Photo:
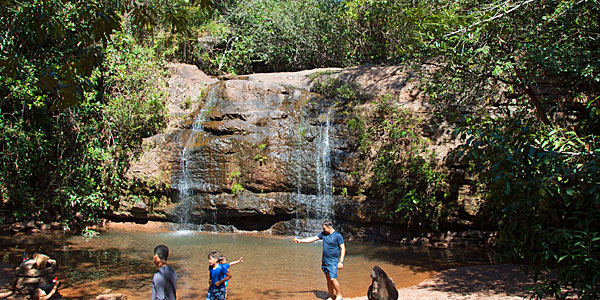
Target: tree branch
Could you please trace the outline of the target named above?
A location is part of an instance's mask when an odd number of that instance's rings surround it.
[[[477,26],[481,24],[489,22],[504,16],[514,11],[520,7],[527,4],[532,2],[536,0],[527,0],[511,8],[505,12],[500,14],[497,14],[492,17],[485,20],[476,22],[466,27],[447,34],[446,33],[445,37],[448,37],[456,34],[461,32],[465,32],[469,29],[475,26]]]

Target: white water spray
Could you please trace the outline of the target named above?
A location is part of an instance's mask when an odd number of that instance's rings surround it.
[[[194,208],[194,201],[193,192],[195,188],[194,183],[194,174],[190,171],[194,168],[190,168],[191,158],[193,154],[193,148],[197,139],[204,131],[203,123],[207,121],[208,115],[217,103],[218,99],[217,94],[218,86],[213,86],[206,96],[203,107],[199,112],[192,124],[191,131],[182,150],[180,158],[180,170],[181,176],[177,184],[179,192],[178,219],[181,230],[189,230],[195,227],[192,219]]]

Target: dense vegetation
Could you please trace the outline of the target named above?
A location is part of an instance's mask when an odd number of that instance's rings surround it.
[[[176,17],[152,18],[157,12],[149,2],[118,7],[119,1],[1,1],[0,6],[0,27],[3,35],[0,41],[0,143],[2,150],[0,161],[0,193],[3,212],[0,220],[26,219],[31,217],[49,220],[57,218],[68,224],[78,212],[80,221],[92,221],[119,196],[128,183],[124,176],[131,158],[139,153],[142,138],[157,133],[165,124],[163,85],[164,61],[155,44],[140,42],[153,28],[174,27],[183,21]],[[161,15],[170,16],[169,6],[165,6]]]
[[[600,129],[600,4],[598,0],[416,1],[356,0],[315,1],[253,0],[214,0],[209,8],[206,1],[164,0],[140,1],[28,1],[0,0],[0,176],[1,220],[60,215],[67,220],[80,211],[90,220],[114,201],[128,184],[124,176],[129,160],[139,152],[142,138],[158,132],[165,121],[161,84],[164,58],[194,63],[211,74],[296,70],[324,66],[346,66],[359,64],[396,63],[426,67],[421,77],[439,116],[450,120],[465,143],[456,156],[480,183],[486,201],[482,212],[501,231],[500,247],[506,259],[526,264],[541,281],[534,296],[554,295],[560,298],[575,295],[584,299],[598,299],[600,292],[600,175],[598,133]],[[414,183],[428,186],[439,183],[439,175],[423,161],[421,166],[400,163],[422,155],[419,139],[412,139],[411,117],[392,105],[380,101],[379,116],[369,128],[386,137],[378,157],[379,194],[392,201],[389,209],[414,221],[438,219],[438,198],[433,190],[413,188],[399,177],[423,179]],[[396,142],[413,141],[414,148],[400,148]],[[398,154],[410,149],[407,159]]]

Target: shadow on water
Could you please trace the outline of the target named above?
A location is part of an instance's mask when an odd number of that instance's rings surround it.
[[[428,272],[432,271],[437,272],[448,269],[468,265],[480,265],[493,264],[495,260],[492,253],[485,250],[458,248],[451,248],[445,249],[391,244],[358,243],[349,242],[354,251],[369,261],[381,261],[398,266],[406,266],[415,272]],[[354,254],[349,254],[350,258]]]
[[[320,290],[312,290],[308,291],[301,291],[293,292],[293,294],[312,294],[319,299],[327,299],[329,296],[328,292]]]

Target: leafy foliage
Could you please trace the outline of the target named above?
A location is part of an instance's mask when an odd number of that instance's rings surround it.
[[[597,299],[600,285],[597,280],[597,271],[600,266],[599,208],[600,197],[597,191],[600,187],[600,162],[597,141],[594,136],[580,136],[571,130],[557,129],[528,120],[504,119],[488,119],[462,131],[471,138],[465,146],[466,157],[478,162],[476,169],[488,188],[488,205],[493,206],[496,219],[500,221],[502,232],[500,244],[507,259],[530,265],[536,278],[543,275],[548,279],[537,286],[538,295],[548,294],[563,298],[574,294],[583,299]]]
[[[327,73],[316,73],[315,77],[313,80],[313,91],[330,98],[337,98],[345,103],[355,105],[364,103],[368,99],[368,95],[364,94],[357,83],[346,81],[340,78]]]
[[[596,270],[600,261],[600,239],[595,239],[600,233],[598,197],[598,131],[597,98],[600,94],[600,67],[596,58],[600,49],[597,38],[600,28],[597,18],[599,3],[595,1],[517,1],[493,2],[465,2],[443,21],[448,28],[440,33],[431,35],[432,42],[425,49],[435,56],[434,74],[427,83],[434,104],[459,127],[457,131],[468,141],[462,149],[462,158],[472,166],[474,172],[486,186],[486,206],[501,230],[500,246],[505,259],[525,264],[539,281],[532,296],[538,298],[550,295],[562,299],[573,296],[583,299],[598,298],[599,283]]]
[[[270,71],[295,70],[339,64],[343,54],[338,44],[332,41],[337,40],[338,33],[335,11],[330,5],[312,1],[253,0],[241,2],[228,13],[209,27],[204,27],[209,36],[216,40],[212,45],[198,46],[196,56],[201,59],[200,64],[210,71],[217,73],[224,72],[237,74],[255,71]]]
[[[230,174],[229,179],[232,183],[231,192],[236,195],[244,191],[245,189],[242,184],[241,175],[241,171],[237,170],[235,170]]]
[[[0,13],[4,35],[1,41],[0,66],[1,123],[0,140],[3,154],[0,160],[0,187],[3,208],[9,210],[16,219],[59,216],[65,221],[72,219],[76,213],[82,213],[84,221],[93,221],[100,212],[108,208],[109,201],[117,196],[129,159],[137,153],[142,138],[157,132],[164,122],[164,111],[160,88],[161,66],[156,64],[157,58],[151,49],[140,47],[120,34],[111,39],[110,34],[121,29],[120,20],[111,2],[79,1],[31,1],[27,2],[3,1]]]
[[[360,135],[360,149],[363,154],[370,158],[366,161],[373,161],[372,173],[374,174],[368,188],[373,199],[381,199],[382,213],[387,215],[389,221],[406,223],[413,227],[436,229],[449,211],[443,206],[445,182],[444,176],[436,167],[431,153],[427,148],[428,140],[422,136],[420,131],[421,121],[415,114],[404,110],[394,104],[391,97],[387,96],[377,101],[377,108],[373,115],[364,121],[356,118],[350,119],[348,126]]]
[[[430,28],[438,29],[433,23],[438,21],[437,16],[432,17],[431,12],[438,3],[434,1],[424,1],[416,3],[412,1],[354,0],[338,1],[322,1],[253,0],[234,3],[221,2],[220,17],[206,23],[197,30],[204,35],[194,47],[198,63],[203,69],[215,74],[226,73],[236,74],[261,71],[287,71],[329,66],[348,66],[363,63],[385,63],[402,61],[409,57],[416,56],[414,51],[419,50],[429,34],[422,33]]]
[[[209,1],[163,0],[139,1],[26,1],[0,0],[0,206],[20,219],[53,212],[67,219],[82,211],[86,220],[93,220],[127,184],[123,177],[130,159],[139,153],[141,138],[158,132],[165,123],[161,84],[161,56],[197,64],[213,74],[264,71],[286,71],[328,66],[346,66],[364,63],[426,62],[424,81],[433,106],[456,126],[465,143],[458,155],[485,186],[486,210],[501,231],[500,245],[506,258],[527,265],[539,281],[533,297],[553,295],[560,299],[573,295],[583,299],[597,299],[600,237],[598,186],[600,70],[600,2],[596,0],[421,1],[355,0],[310,1],[260,0],[241,1],[215,0],[208,10]],[[380,102],[375,115],[368,119],[352,118],[347,125],[361,133],[363,147],[376,147],[373,189],[392,219],[434,227],[443,216],[444,178],[433,166],[418,131],[416,118],[390,103]],[[316,91],[355,105],[364,101],[358,87],[329,77],[315,86]],[[232,189],[243,188],[238,177],[232,179]]]

